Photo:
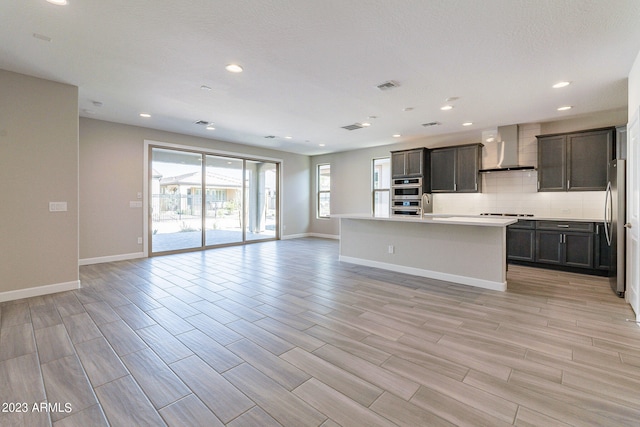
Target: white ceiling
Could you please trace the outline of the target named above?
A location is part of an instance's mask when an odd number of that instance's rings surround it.
[[[627,76],[640,47],[640,0],[256,0],[128,0],[69,0],[68,6],[54,6],[43,0],[0,0],[0,68],[78,86],[80,116],[307,154],[318,154],[394,143],[426,136],[477,129],[479,138],[482,130],[506,124],[536,122],[626,107],[627,101]],[[388,80],[398,81],[400,88],[382,92],[375,86]],[[372,126],[350,132],[340,127],[367,120]],[[244,66],[242,74],[231,74],[223,68],[231,62]],[[193,123],[199,119],[213,122],[217,130],[209,131]],[[440,111],[448,97],[457,97],[452,111]],[[574,82],[565,89],[551,89],[551,85],[563,79]],[[560,105],[575,106],[569,112],[557,112]],[[435,121],[442,125],[426,128],[420,124]],[[140,118],[140,111],[152,114],[151,119]],[[51,38],[46,42],[33,34]],[[475,123],[463,129],[462,122]]]

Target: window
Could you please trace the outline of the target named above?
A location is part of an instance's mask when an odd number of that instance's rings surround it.
[[[317,203],[317,218],[328,218],[330,214],[330,164],[321,164],[317,166],[317,192],[318,196]]]
[[[389,187],[390,185],[390,157],[373,159],[373,169],[372,184],[373,192],[372,196],[373,206],[373,215],[376,217],[388,217],[390,209],[389,201],[390,193]]]

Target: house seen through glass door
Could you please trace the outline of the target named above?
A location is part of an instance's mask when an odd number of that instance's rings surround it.
[[[153,148],[151,164],[151,182],[149,186],[151,190],[151,244],[152,252],[160,252],[173,251],[202,247],[202,154],[182,151]]]
[[[243,242],[243,160],[207,155],[206,160],[206,217],[205,226],[206,232],[205,236],[206,246]]]

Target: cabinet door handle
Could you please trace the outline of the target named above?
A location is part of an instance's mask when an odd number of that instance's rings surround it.
[[[569,225],[565,224],[560,224],[558,225],[557,226],[557,227],[562,228],[569,228]]]
[[[559,242],[560,244],[563,243],[563,236],[561,233],[559,236]]]
[[[567,190],[570,189],[570,180],[567,180]]]

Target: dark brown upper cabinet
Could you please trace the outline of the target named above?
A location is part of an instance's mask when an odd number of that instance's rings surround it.
[[[472,144],[459,146],[440,148],[431,150],[431,186],[432,192],[480,192],[479,172],[481,159],[481,152],[482,144]]]
[[[422,176],[427,172],[426,170],[428,165],[425,164],[428,159],[428,150],[425,148],[419,148],[415,149],[405,150],[391,152],[391,157],[392,177],[418,176]]]
[[[538,136],[538,191],[606,191],[608,162],[613,158],[615,128],[609,128],[570,133]]]

